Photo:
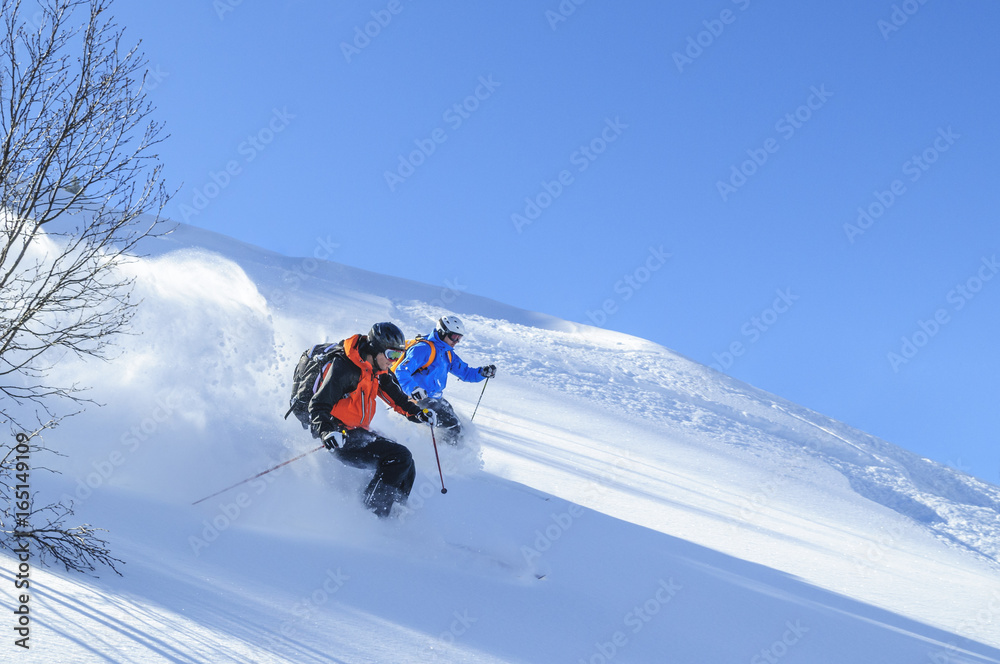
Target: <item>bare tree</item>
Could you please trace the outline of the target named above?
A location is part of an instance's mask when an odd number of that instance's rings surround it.
[[[132,281],[121,269],[143,238],[160,233],[160,214],[169,197],[165,190],[155,148],[162,140],[162,126],[150,120],[152,110],[143,90],[147,62],[137,47],[122,49],[123,32],[109,15],[110,0],[1,0],[3,20],[0,37],[0,224],[0,416],[15,432],[24,431],[25,417],[38,421],[29,437],[34,454],[49,452],[38,434],[60,422],[60,408],[86,406],[85,385],[51,385],[48,377],[54,364],[68,355],[108,358],[115,336],[126,331],[138,303],[132,299]],[[114,565],[103,543],[89,526],[66,528],[63,524],[71,507],[56,503],[32,511],[33,521],[15,519],[9,480],[13,455],[8,453],[0,464],[0,498],[6,498],[0,518],[0,545],[10,547],[12,539],[32,539],[40,550],[71,569],[92,570],[94,561]]]

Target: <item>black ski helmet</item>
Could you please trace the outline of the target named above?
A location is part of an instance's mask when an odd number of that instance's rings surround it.
[[[389,349],[404,350],[406,341],[405,336],[398,326],[390,322],[381,322],[373,325],[367,336],[369,344],[375,354],[381,353]]]

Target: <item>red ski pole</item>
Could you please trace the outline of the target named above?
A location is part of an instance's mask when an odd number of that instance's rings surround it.
[[[233,485],[192,503],[192,505],[196,505],[202,502],[243,484],[273,471],[292,462],[317,451],[325,448],[322,444],[320,446],[293,458],[278,465],[239,482]]]
[[[447,490],[444,486],[443,475],[440,460],[438,455],[438,451],[436,443],[436,438],[434,432],[434,428],[433,424],[430,425],[431,431],[431,435],[439,472],[442,487],[441,492],[442,494],[446,494]]]

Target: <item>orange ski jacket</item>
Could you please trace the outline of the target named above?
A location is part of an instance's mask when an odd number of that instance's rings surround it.
[[[409,417],[417,414],[421,411],[402,391],[392,374],[376,370],[360,356],[359,346],[366,337],[358,334],[343,341],[334,352],[333,358],[323,373],[319,386],[309,403],[310,426],[313,436],[320,437],[331,431],[358,428],[368,429],[376,411],[377,397],[381,397],[388,405],[401,414]]]

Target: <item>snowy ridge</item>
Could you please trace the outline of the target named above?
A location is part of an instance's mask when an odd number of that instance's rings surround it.
[[[616,340],[610,345],[595,344],[575,332],[561,332],[495,322],[474,316],[468,318],[478,324],[476,337],[467,344],[481,354],[495,356],[514,375],[588,401],[588,406],[624,414],[632,421],[643,420],[695,438],[708,439],[723,449],[768,453],[784,447],[808,455],[841,472],[858,494],[926,525],[946,539],[980,554],[993,563],[1000,562],[1000,488],[917,456],[891,444],[719,374],[652,343]],[[532,350],[528,353],[504,351],[504,336],[513,334]],[[408,311],[411,320],[420,320],[421,306]],[[979,523],[976,529],[968,529],[969,523]]]
[[[16,661],[61,662],[648,662],[1000,662],[1000,490],[704,367],[651,342],[508,307],[481,297],[364,272],[333,263],[285,257],[184,225],[173,235],[146,245],[150,255],[131,266],[144,305],[119,357],[109,364],[63,363],[55,379],[90,383],[102,408],[93,408],[48,434],[52,445],[69,456],[55,461],[62,473],[35,488],[71,498],[81,519],[108,528],[124,577],[85,578],[34,569],[32,648]],[[197,506],[194,501],[309,450],[315,444],[295,422],[282,420],[291,368],[304,347],[363,331],[376,320],[394,320],[410,335],[426,331],[444,310],[460,314],[470,332],[457,350],[470,364],[497,363],[465,447],[440,449],[448,495],[442,495],[427,429],[380,411],[374,426],[412,449],[419,472],[409,506],[395,519],[380,522],[357,503],[366,475],[318,452]],[[483,386],[452,383],[448,395],[464,419],[470,415]],[[12,559],[5,553],[0,563],[0,598],[13,602]]]

